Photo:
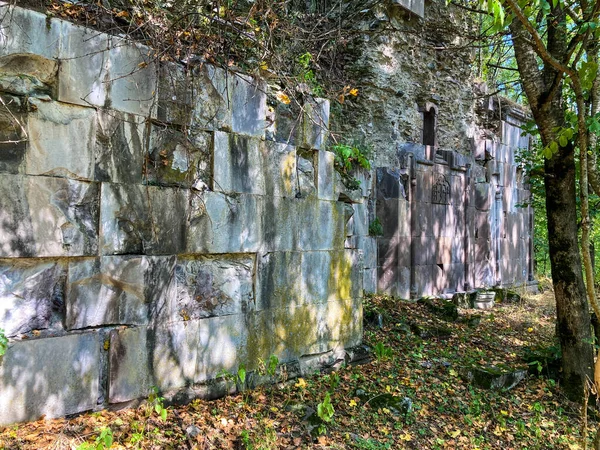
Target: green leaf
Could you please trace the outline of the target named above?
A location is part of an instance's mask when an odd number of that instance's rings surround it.
[[[160,414],[161,417],[163,421],[166,421],[167,417],[167,409],[165,408],[163,408]]]
[[[567,137],[565,135],[561,135],[558,140],[559,144],[561,147],[565,147],[567,145],[568,141]]]

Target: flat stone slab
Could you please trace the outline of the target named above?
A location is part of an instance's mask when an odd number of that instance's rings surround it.
[[[99,109],[97,113],[97,121],[94,152],[94,179],[98,181],[110,181],[115,183],[142,184],[142,171],[145,143],[147,136],[144,120],[141,116],[103,109]]]
[[[463,375],[468,381],[479,388],[495,390],[510,390],[527,377],[528,373],[528,370],[510,370],[500,369],[494,366],[488,366],[486,367],[477,367],[469,369],[465,369]]]
[[[45,102],[31,99],[37,111],[28,115],[27,130],[29,138],[25,160],[25,174],[59,176],[92,181],[94,172],[94,143],[96,136],[96,113],[94,109],[54,102]]]
[[[175,294],[171,306],[171,320],[186,320],[244,313],[254,308],[254,294],[253,283],[254,259],[252,255],[233,255],[229,257],[211,256],[194,258],[179,258],[175,268]]]
[[[24,257],[83,256],[98,254],[98,230],[99,184],[61,178],[37,177],[15,175],[0,175],[0,189],[4,194],[0,199],[0,257]]]
[[[104,255],[117,254],[144,254],[153,255],[160,254],[177,254],[183,252],[185,246],[186,224],[186,213],[188,209],[188,192],[180,189],[138,185],[118,185],[110,183],[103,183],[102,187],[100,220],[101,224],[101,250]]]
[[[154,257],[148,256],[128,256],[107,256],[99,258],[89,258],[69,262],[68,287],[67,292],[65,326],[69,329],[77,329],[95,326],[120,325],[144,325],[152,322],[167,304],[167,299],[172,296],[175,256]]]
[[[0,14],[3,18],[0,30],[0,55],[8,55],[16,53],[27,53],[36,54],[49,59],[57,58],[59,53],[59,45],[62,21],[55,19],[50,19],[44,14],[34,11],[5,4],[0,5]]]
[[[0,260],[0,328],[4,330],[6,336],[10,337],[36,330],[53,328],[58,330],[62,329],[62,318],[64,310],[65,282],[67,273],[65,264],[56,262],[40,260]]]
[[[47,418],[54,418],[89,410],[96,406],[99,392],[99,367],[101,343],[97,332],[51,338],[11,342],[2,360],[0,366],[0,425],[8,425],[12,423],[36,420],[43,416]]]

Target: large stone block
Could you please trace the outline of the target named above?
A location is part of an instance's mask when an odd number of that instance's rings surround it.
[[[246,75],[230,73],[230,86],[232,117],[231,128],[233,132],[253,136],[264,138],[266,126],[266,83]]]
[[[18,175],[0,175],[0,189],[4,194],[0,199],[0,257],[19,257],[38,256],[42,257],[61,256],[83,256],[96,254],[98,250],[98,211],[99,187],[97,183],[89,183],[59,178],[22,176]]]
[[[334,179],[334,163],[335,157],[334,153],[323,150],[320,150],[317,154],[317,186],[318,198],[322,200],[338,200],[335,198]]]
[[[109,403],[120,403],[134,399],[147,397],[154,382],[150,365],[149,352],[154,340],[154,332],[151,328],[145,327],[124,328],[112,330],[110,335],[108,387],[109,395]]]
[[[300,186],[298,177],[300,174],[298,168],[299,163],[296,150],[294,146],[269,141],[263,142],[260,145],[263,156],[262,160],[265,184],[265,194],[270,197],[286,197],[290,198],[294,197],[299,191]],[[304,192],[300,190],[300,195],[307,194],[306,189],[310,189],[310,175],[304,177],[305,187]],[[305,164],[305,169],[312,170],[312,165]],[[312,182],[314,187],[314,178]]]
[[[176,316],[171,320],[182,320],[199,319],[208,317],[246,313],[254,308],[253,274],[254,270],[254,258],[250,255],[237,255],[229,257],[214,257],[180,258],[175,268],[175,294],[171,313]]]
[[[265,205],[258,196],[241,194],[234,196],[230,196],[217,192],[206,191],[201,193],[192,192],[187,238],[186,253],[241,253],[258,251],[261,247],[263,234],[262,223],[263,213]]]
[[[370,294],[377,294],[377,268],[373,268],[371,269],[365,269],[363,273],[363,289],[365,293]]]
[[[151,331],[154,344],[152,351],[152,358],[153,378],[156,385],[161,391],[189,386],[199,381],[198,372],[198,354],[204,350],[200,348],[200,321],[196,320],[161,325]]]
[[[64,102],[87,106],[110,106],[111,77],[109,52],[112,44],[111,36],[88,28],[77,26],[61,20],[61,37],[58,57],[60,58],[58,100]]]
[[[89,410],[96,406],[99,392],[99,367],[101,343],[97,332],[51,338],[19,341],[11,343],[0,365],[0,425],[6,425],[17,422],[36,420],[43,416],[48,419]]]
[[[69,262],[69,269],[65,326],[70,329],[119,324],[126,325],[144,325],[152,321],[166,307],[165,303],[171,294],[175,257],[119,256],[108,256],[100,258],[92,258]]]
[[[274,344],[274,352],[281,362],[294,360],[303,355],[321,353],[330,350],[329,342],[330,338],[325,334],[327,330],[327,303],[321,304],[313,304],[309,303],[279,308],[275,308],[272,312],[273,316],[273,325],[272,329]]]
[[[328,289],[319,289],[319,283],[315,282],[311,293],[303,290],[302,264],[303,260],[301,252],[273,252],[258,256],[256,279],[256,310],[261,310],[287,307],[291,305],[303,304],[306,300],[305,296],[317,295],[322,291],[328,291]],[[310,254],[304,261],[308,262],[311,258]],[[312,258],[316,258],[320,255],[314,254]]]
[[[330,102],[326,99],[316,98],[308,100],[304,103],[304,111],[302,129],[302,138],[299,146],[303,148],[316,149],[324,149],[328,137],[329,129]]]
[[[340,249],[344,247],[345,234],[345,223],[344,204],[337,202],[331,202],[307,199],[299,199],[294,204],[295,214],[298,222],[297,229],[298,233],[296,242],[299,250],[329,250]]]
[[[474,204],[475,208],[481,211],[485,211],[489,210],[492,202],[492,192],[490,184],[486,183],[475,183],[474,188]]]
[[[52,328],[61,330],[64,308],[64,303],[66,268],[64,264],[52,261],[46,262],[42,260],[16,260],[0,260],[0,328],[4,330],[6,336],[10,337],[36,330]]]
[[[231,373],[236,373],[239,366],[243,363],[249,362],[247,358],[247,350],[248,330],[245,315],[232,315],[208,318],[199,320],[199,333],[198,356],[196,374],[199,382],[215,378],[224,371]]]
[[[100,219],[101,227],[101,249],[103,255],[120,254],[175,254],[185,251],[186,241],[186,213],[188,209],[188,192],[180,189],[137,185],[117,185],[109,183],[102,183],[101,215]]]
[[[153,62],[155,57],[152,50],[147,47],[125,39],[115,37],[111,38],[111,48],[109,52],[110,68],[110,98],[110,108],[125,112],[144,116],[148,116],[151,110],[157,88],[156,66]]]
[[[296,215],[296,199],[292,199],[280,197],[262,197],[260,203],[263,214],[260,218],[260,222],[258,228],[261,230],[260,245],[260,251],[289,251],[297,249],[298,229],[303,224],[303,220]]]
[[[139,116],[105,109],[98,109],[95,142],[95,181],[110,181],[115,183],[138,184],[142,183],[142,173],[144,153],[144,147],[147,137],[146,129],[143,118]]]
[[[434,235],[434,222],[432,205],[429,203],[418,202],[413,211],[412,218],[412,236],[416,237],[423,236],[427,236],[429,237]],[[439,219],[436,217],[437,222],[436,231],[439,231]],[[440,205],[434,205],[438,211]],[[445,211],[444,207],[441,211]],[[445,218],[441,219],[445,221]]]
[[[229,95],[229,85],[228,80],[234,75],[222,69],[208,64],[203,64],[195,73],[193,100],[192,123],[194,127],[210,130],[231,130],[232,124],[232,113],[230,109]]]
[[[167,186],[192,187],[201,190],[212,185],[212,162],[213,136],[206,132],[197,132],[192,135],[188,135],[169,127],[151,125],[148,153],[146,153],[145,174],[149,183]]]
[[[34,11],[6,4],[0,5],[0,15],[3,19],[0,28],[0,55],[8,55],[16,53],[27,53],[36,54],[51,59],[58,57],[61,26],[62,21],[54,19],[50,19],[44,14]]]
[[[327,308],[325,337],[327,338],[329,348],[345,348],[359,345],[362,341],[362,331],[363,318],[362,297],[355,299],[347,299],[343,300],[339,299],[328,301]]]
[[[347,226],[348,230],[352,235],[361,236],[367,236],[369,233],[369,219],[368,208],[366,203],[361,203],[357,204],[353,204],[352,206],[354,213],[350,219]]]
[[[28,53],[16,53],[0,57],[0,91],[7,93],[23,96],[48,98],[48,96],[55,97],[56,93],[58,65],[57,61],[53,59],[49,59],[39,55]]]
[[[27,131],[29,139],[25,159],[25,173],[35,175],[47,175],[89,180],[93,179],[94,169],[94,142],[96,138],[96,113],[94,109],[63,104],[56,102],[44,102],[31,99],[36,108],[34,113],[29,114],[27,124]]]
[[[264,168],[264,155],[261,149],[261,140],[254,138],[215,131],[214,158],[214,186],[216,191],[231,193],[248,193],[264,195],[266,191]]]
[[[273,123],[267,131],[267,139],[271,139],[275,141],[292,145],[296,145],[299,140],[302,127],[302,111],[296,102],[292,102],[287,105],[281,102],[277,102],[272,111],[271,116]]]

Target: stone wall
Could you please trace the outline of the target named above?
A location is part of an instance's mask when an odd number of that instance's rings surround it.
[[[303,371],[344,358],[344,349],[361,343],[363,280],[372,291],[376,283],[376,243],[368,234],[367,197],[372,193],[365,174],[362,191],[346,192],[333,169],[333,155],[324,148],[330,103],[319,99],[306,106],[292,146],[280,137],[296,126],[280,117],[268,124],[264,82],[202,63],[189,72],[174,64],[159,64],[149,48],[24,9],[2,6],[0,42],[0,249],[0,326],[11,340],[0,365],[0,425],[46,417],[56,417],[146,397],[152,385],[163,391],[214,394],[209,384],[223,371],[234,372],[243,363],[250,372],[273,354]]]
[[[471,154],[473,139],[478,137],[476,106],[477,93],[473,90],[474,68],[477,61],[477,53],[471,46],[469,35],[474,29],[471,19],[467,13],[443,0],[394,0],[379,3],[372,9],[372,17],[361,26],[362,39],[352,51],[355,62],[346,68],[352,75],[352,82],[359,90],[359,96],[346,102],[342,111],[333,110],[332,130],[347,140],[355,139],[372,147],[375,165],[394,167],[397,163],[396,153],[399,146],[408,143],[423,143],[423,110],[428,104],[436,107],[436,144],[438,148]]]
[[[517,157],[519,150],[529,148],[529,136],[520,136],[524,118],[521,111],[506,109],[501,122],[501,136],[477,141],[473,154],[466,156],[459,153],[416,144],[405,144],[399,147],[396,168],[381,168],[377,169],[376,214],[383,222],[383,236],[378,239],[378,290],[404,298],[417,298],[430,295],[449,296],[455,293],[490,287],[527,286],[533,282],[533,211],[530,204],[530,190]]]

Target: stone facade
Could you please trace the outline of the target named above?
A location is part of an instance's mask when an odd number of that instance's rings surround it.
[[[0,117],[0,326],[9,338],[9,347],[0,364],[0,425],[46,417],[57,417],[146,397],[153,386],[170,393],[197,389],[211,395],[210,383],[224,371],[235,372],[242,363],[250,372],[274,354],[283,362],[310,370],[344,356],[344,349],[358,345],[362,338],[363,259],[372,272],[376,267],[374,253],[364,258],[362,248],[375,249],[374,240],[367,236],[367,216],[361,208],[369,192],[345,195],[333,167],[333,155],[325,149],[330,102],[318,99],[307,105],[293,145],[281,136],[296,125],[282,118],[267,127],[265,82],[205,64],[188,71],[175,64],[156,65],[150,49],[29,10],[3,5],[0,43],[0,93],[3,105]],[[337,200],[354,195],[353,205]]]
[[[234,373],[242,363],[251,372],[273,354],[301,374],[343,359],[346,351],[362,340],[362,300],[364,292],[384,292],[405,298],[450,294],[480,287],[527,283],[531,276],[531,212],[527,186],[515,158],[515,150],[528,144],[520,135],[521,115],[504,109],[498,136],[476,133],[473,99],[467,96],[465,64],[448,65],[442,98],[431,88],[440,78],[423,58],[406,58],[406,49],[420,39],[414,35],[382,36],[356,63],[375,66],[371,87],[363,91],[369,107],[344,125],[360,131],[376,149],[375,170],[355,173],[360,189],[346,189],[327,145],[332,108],[327,99],[307,99],[299,110],[267,104],[268,85],[263,80],[203,63],[192,68],[156,61],[150,48],[27,10],[3,5],[0,39],[0,284],[0,326],[9,338],[9,347],[0,364],[0,425],[97,409],[146,397],[152,387],[180,398],[200,393],[209,397],[226,392],[215,380],[225,371]],[[397,0],[390,13],[399,24],[407,18],[393,8],[408,8],[421,18],[429,13],[421,0]],[[426,117],[433,117],[434,146],[420,145]],[[372,237],[369,228],[376,216],[383,224],[383,236]],[[418,85],[411,84],[417,69],[427,73]]]
[[[418,298],[424,296],[450,296],[454,293],[495,286],[527,286],[533,282],[533,211],[530,205],[530,192],[521,168],[515,158],[519,149],[528,149],[530,136],[521,136],[522,114],[508,111],[501,122],[502,138],[497,140],[490,139],[478,141],[475,153],[467,156],[451,151],[438,150],[423,145],[407,144],[399,147],[397,168],[377,168],[376,216],[382,220],[383,236],[378,238],[378,291],[405,298]]]

